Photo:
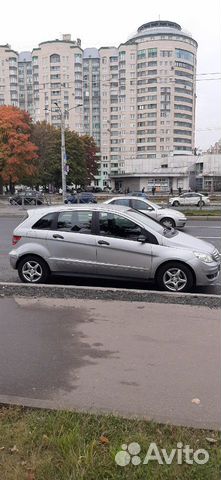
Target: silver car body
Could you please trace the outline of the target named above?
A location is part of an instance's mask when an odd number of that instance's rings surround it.
[[[170,198],[169,201],[170,204],[176,206],[176,205],[189,206],[198,206],[200,201],[204,204],[207,205],[211,204],[210,203],[210,199],[206,196],[196,193],[192,192],[188,192],[183,194],[182,194],[179,196]]]
[[[14,269],[18,268],[19,261],[26,255],[36,255],[44,260],[48,265],[52,273],[68,273],[81,275],[116,277],[151,280],[155,278],[157,269],[168,261],[180,261],[187,265],[193,272],[196,285],[208,285],[212,283],[218,278],[220,265],[220,255],[213,245],[179,231],[166,229],[145,215],[126,207],[111,205],[101,204],[99,205],[83,205],[40,208],[28,211],[28,216],[13,232],[14,236],[21,237],[9,254],[11,265]],[[41,230],[33,228],[37,221],[46,215],[54,212],[64,212],[64,215],[74,213],[93,212],[93,218],[97,218],[96,215],[110,214],[117,215],[121,222],[130,220],[135,223],[138,230],[142,229],[151,239],[148,243],[142,243],[136,239],[119,238],[95,233],[91,234],[49,229]],[[194,252],[199,252],[210,256],[210,263],[206,263],[197,257]]]
[[[104,202],[106,204],[122,205],[130,207],[136,209],[149,216],[155,220],[159,222],[166,220],[165,225],[169,224],[168,219],[172,219],[174,222],[174,226],[178,228],[182,228],[185,226],[187,219],[185,215],[177,210],[172,209],[168,208],[165,208],[146,199],[141,197],[130,196],[126,195],[128,196],[123,196],[115,197]]]

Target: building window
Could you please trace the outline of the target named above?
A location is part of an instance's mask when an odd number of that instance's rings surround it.
[[[157,48],[149,48],[148,51],[148,57],[156,57],[157,55]]]
[[[52,54],[50,57],[50,63],[59,63],[60,61],[60,55],[56,54]]]
[[[160,56],[163,57],[171,57],[173,53],[171,50],[161,50],[160,52]]]
[[[194,57],[193,53],[190,52],[182,49],[175,49],[176,57],[179,58],[184,59],[192,63],[194,63]]]

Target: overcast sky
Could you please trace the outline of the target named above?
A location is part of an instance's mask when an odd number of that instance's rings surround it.
[[[135,32],[140,25],[146,22],[158,19],[175,21],[192,34],[199,44],[198,53],[198,74],[207,73],[211,74],[196,77],[200,79],[205,78],[205,81],[197,81],[197,108],[196,145],[201,148],[207,148],[221,137],[221,4],[220,0],[211,0],[204,3],[200,0],[186,0],[182,2],[175,0],[157,0],[153,1],[141,0],[134,1],[122,0],[85,0],[81,1],[69,0],[40,0],[36,1],[24,0],[11,0],[2,4],[1,15],[0,44],[9,43],[13,49],[18,51],[31,50],[42,41],[61,38],[62,33],[71,33],[73,39],[81,38],[83,47],[117,46],[128,39],[131,34]],[[214,75],[217,71],[220,75]]]

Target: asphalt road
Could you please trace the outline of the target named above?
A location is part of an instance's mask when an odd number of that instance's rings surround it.
[[[135,415],[160,422],[206,428],[217,429],[220,424],[220,319],[219,310],[187,305],[152,304],[141,302],[130,302],[77,299],[22,298],[17,296],[13,298],[0,298],[0,402],[52,408],[67,408],[97,412],[112,412],[130,416]],[[199,405],[191,401],[199,398]]]
[[[20,223],[21,219],[15,218],[0,217],[0,281],[11,282],[19,282],[17,272],[11,269],[8,258],[8,253],[12,247],[11,242],[13,229]],[[221,251],[221,225],[219,221],[196,221],[189,219],[185,230],[183,231],[196,237],[201,238],[213,244]],[[50,282],[62,284],[100,286],[130,288],[157,289],[155,285],[143,284],[131,282],[129,283],[103,280],[90,280],[66,277],[53,277]],[[204,293],[221,294],[221,277],[217,284],[209,287],[201,287],[194,290],[199,293]]]

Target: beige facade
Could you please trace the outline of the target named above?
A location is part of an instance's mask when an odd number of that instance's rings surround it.
[[[5,105],[3,104],[9,105],[18,106],[18,53],[11,49],[12,48],[8,45],[0,45],[0,105]]]
[[[35,48],[32,53],[33,76],[34,98],[34,121],[40,121],[45,120],[59,128],[61,120],[60,110],[64,112],[65,122],[65,126],[72,129],[81,134],[83,133],[83,113],[82,106],[83,96],[82,73],[82,62],[83,52],[80,46],[80,41],[72,41],[70,35],[63,35],[63,39],[49,42],[43,42],[39,44],[39,48]]]
[[[197,43],[189,35],[182,31],[180,26],[172,22],[157,21],[148,23],[139,28],[136,35],[125,43],[120,45],[118,49],[111,48],[100,48],[101,66],[101,160],[103,164],[100,172],[112,176],[127,170],[127,163],[134,159],[141,159],[148,162],[154,159],[162,158],[165,164],[169,155],[191,154],[194,148],[196,84],[196,61]]]

